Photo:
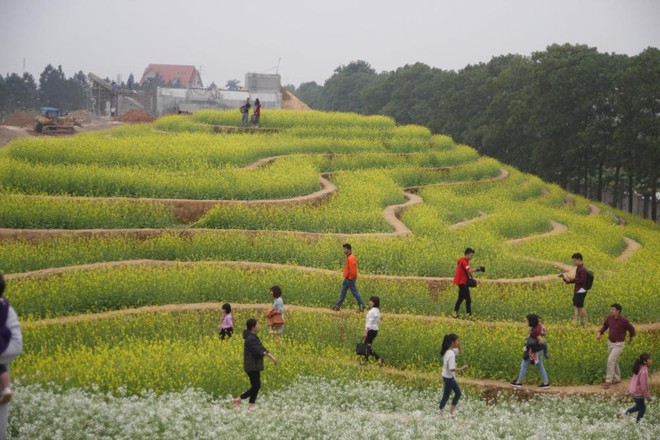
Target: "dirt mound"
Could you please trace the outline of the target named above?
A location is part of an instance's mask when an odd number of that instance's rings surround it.
[[[118,121],[129,123],[137,123],[152,122],[155,118],[143,110],[139,109],[132,109],[115,119]]]
[[[2,125],[14,126],[19,127],[30,127],[34,124],[35,116],[25,112],[16,112],[5,119]]]
[[[306,104],[294,95],[286,88],[282,88],[282,109],[291,110],[311,110],[311,108]]]

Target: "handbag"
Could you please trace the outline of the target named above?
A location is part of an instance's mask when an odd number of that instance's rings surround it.
[[[255,112],[254,114],[252,114],[250,121],[252,123],[257,123],[257,116]]]
[[[361,356],[365,356],[371,352],[371,348],[370,344],[367,344],[364,340],[365,339],[362,340],[356,344],[356,355]]]
[[[477,282],[468,271],[464,269],[465,272],[467,277],[466,284],[468,288],[476,288],[477,286]]]

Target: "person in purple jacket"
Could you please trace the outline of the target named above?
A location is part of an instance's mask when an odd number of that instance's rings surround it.
[[[231,305],[228,303],[226,303],[221,306],[225,313],[221,322],[218,329],[219,333],[220,339],[223,340],[232,336],[233,332],[233,318],[231,314]]]

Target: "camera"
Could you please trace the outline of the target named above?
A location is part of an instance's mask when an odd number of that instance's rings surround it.
[[[563,278],[564,276],[563,272],[562,274],[558,274],[559,279],[560,278]]]
[[[485,272],[485,268],[486,269],[484,266],[480,266],[479,269],[480,272]]]

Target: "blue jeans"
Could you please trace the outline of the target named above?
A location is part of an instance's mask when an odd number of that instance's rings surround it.
[[[536,352],[538,361],[536,365],[541,375],[544,384],[548,384],[549,382],[548,376],[546,371],[543,365],[543,361],[542,351]],[[530,360],[522,360],[521,367],[518,379],[518,383],[523,383],[524,378],[526,374],[529,363],[530,365]]]
[[[633,407],[629,408],[626,412],[626,414],[630,414],[634,412],[637,412],[637,417],[636,421],[639,422],[643,417],[645,413],[646,409],[645,401],[644,397],[633,397],[635,404]]]
[[[248,112],[246,111],[242,116],[242,121],[241,126],[244,127],[248,125]]]
[[[336,306],[340,308],[345,299],[347,291],[350,287],[351,292],[355,298],[357,302],[360,307],[364,307],[363,302],[360,296],[356,286],[356,282],[357,278],[350,280],[345,278],[342,284],[341,294],[338,302]]]
[[[459,386],[455,379],[456,378],[447,378],[443,376],[444,388],[442,397],[439,406],[440,410],[443,410],[449,398],[449,396],[452,390],[454,391],[454,396],[451,402],[452,406],[456,406],[462,394]]]

